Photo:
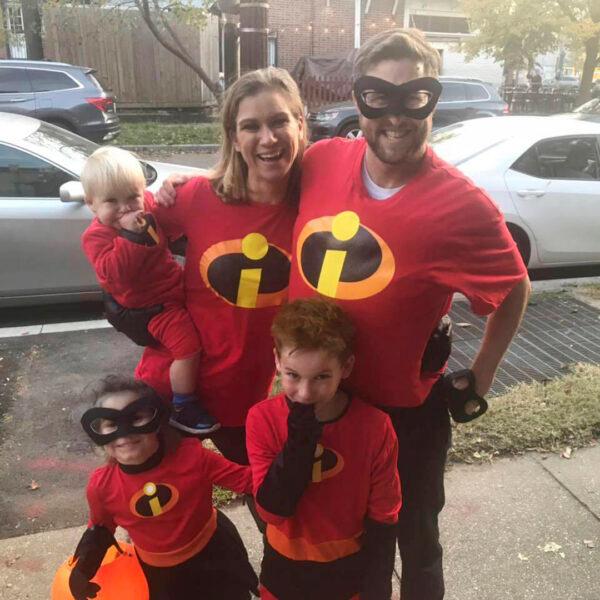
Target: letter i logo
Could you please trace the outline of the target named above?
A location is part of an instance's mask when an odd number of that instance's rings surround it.
[[[337,250],[329,249],[326,250],[317,286],[317,291],[326,296],[335,298],[346,258],[348,253],[347,250]],[[360,220],[356,213],[350,211],[346,211],[338,214],[333,220],[332,225],[332,233],[335,239],[341,242],[346,242],[352,239],[358,232],[360,225]]]
[[[157,488],[155,484],[151,482],[144,484],[143,490],[144,494],[148,497],[148,504],[153,516],[157,516],[162,514],[162,507],[159,500],[157,496]]]
[[[236,302],[237,306],[245,308],[255,308],[257,303],[262,273],[262,268],[245,268],[240,271],[240,278]],[[269,249],[268,241],[264,236],[258,233],[250,233],[243,238],[242,243],[242,252],[245,257],[253,261],[259,261],[265,257]]]

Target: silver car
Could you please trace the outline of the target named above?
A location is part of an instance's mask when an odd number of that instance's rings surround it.
[[[94,143],[60,128],[29,117],[0,112],[0,307],[78,301],[99,298],[99,288],[94,274],[80,247],[80,237],[93,215],[83,203],[83,195],[79,177],[85,160],[98,146]],[[148,189],[156,192],[165,177],[174,172],[204,172],[184,166],[142,161],[148,181]],[[63,202],[59,196],[63,185]]]

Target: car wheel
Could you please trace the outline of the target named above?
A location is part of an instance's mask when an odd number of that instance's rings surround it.
[[[340,131],[339,136],[350,139],[356,139],[362,137],[362,132],[360,129],[358,122],[353,122],[344,126]]]
[[[520,228],[512,224],[507,224],[510,233],[517,246],[517,248],[526,266],[528,265],[531,253],[531,246],[530,241],[527,234]]]

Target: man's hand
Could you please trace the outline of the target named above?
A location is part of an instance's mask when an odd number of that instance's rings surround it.
[[[119,225],[121,228],[134,233],[143,233],[146,226],[146,222],[143,210],[138,210],[136,211],[130,211],[121,216],[118,220]]]
[[[155,195],[155,200],[158,205],[164,207],[170,207],[175,205],[176,188],[186,183],[192,179],[198,176],[198,174],[193,174],[176,173],[172,174],[164,180],[161,187]]]

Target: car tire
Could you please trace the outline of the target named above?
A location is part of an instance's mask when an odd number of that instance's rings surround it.
[[[508,229],[516,244],[519,252],[526,266],[528,266],[531,254],[531,244],[528,235],[519,227],[515,225],[511,224],[507,224]]]
[[[359,126],[358,121],[355,122],[352,122],[345,125],[339,132],[338,136],[350,139],[356,139],[363,136]]]

